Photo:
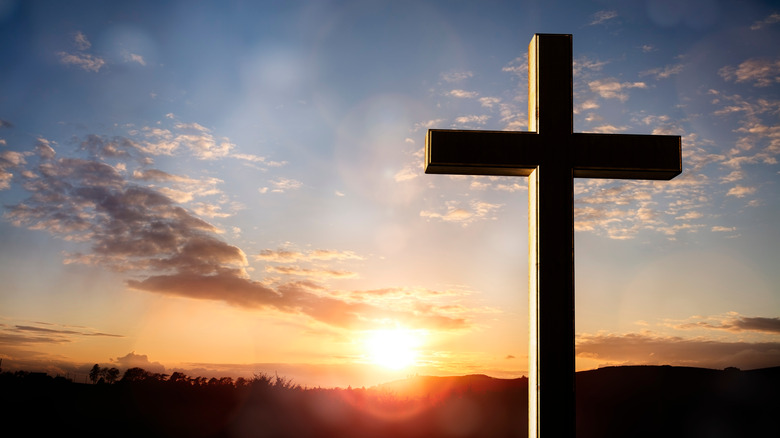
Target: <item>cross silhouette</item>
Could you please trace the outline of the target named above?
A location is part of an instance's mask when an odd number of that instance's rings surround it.
[[[529,437],[539,437],[543,429],[545,437],[574,437],[576,424],[575,403],[574,249],[573,177],[597,178],[670,180],[682,171],[680,136],[573,133],[572,34],[535,34],[529,45],[528,59],[529,63],[529,132],[448,130],[430,129],[426,135],[425,173],[518,176],[529,176]]]

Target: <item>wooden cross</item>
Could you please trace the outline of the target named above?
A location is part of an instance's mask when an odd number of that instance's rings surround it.
[[[529,45],[529,132],[448,130],[429,129],[426,137],[425,172],[439,174],[529,176],[529,437],[539,437],[543,430],[545,438],[574,437],[576,422],[575,399],[574,249],[573,177],[628,179],[670,180],[682,171],[680,136],[573,133],[572,34],[535,34]]]

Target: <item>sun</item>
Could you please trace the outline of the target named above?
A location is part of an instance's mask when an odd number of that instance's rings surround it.
[[[392,329],[381,329],[368,332],[365,339],[368,358],[374,363],[383,367],[397,370],[408,367],[415,364],[417,360],[417,348],[420,344],[421,334],[416,331],[402,328],[396,328]]]

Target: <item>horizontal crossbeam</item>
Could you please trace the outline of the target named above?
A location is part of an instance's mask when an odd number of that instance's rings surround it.
[[[570,166],[574,177],[628,179],[668,180],[681,173],[681,141],[679,136],[660,135],[608,134],[580,133],[560,135],[542,135],[532,132],[457,130],[445,130],[433,129],[428,131],[426,142],[425,172],[429,174],[458,174],[514,176],[528,176],[538,166],[548,164]],[[571,161],[560,161],[568,156]]]

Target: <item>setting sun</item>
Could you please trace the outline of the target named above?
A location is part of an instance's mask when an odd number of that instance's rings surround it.
[[[375,330],[368,333],[365,340],[368,356],[371,361],[376,364],[387,368],[396,369],[404,368],[415,364],[417,357],[417,348],[420,344],[420,340],[421,332],[400,328],[394,329],[387,329]]]

